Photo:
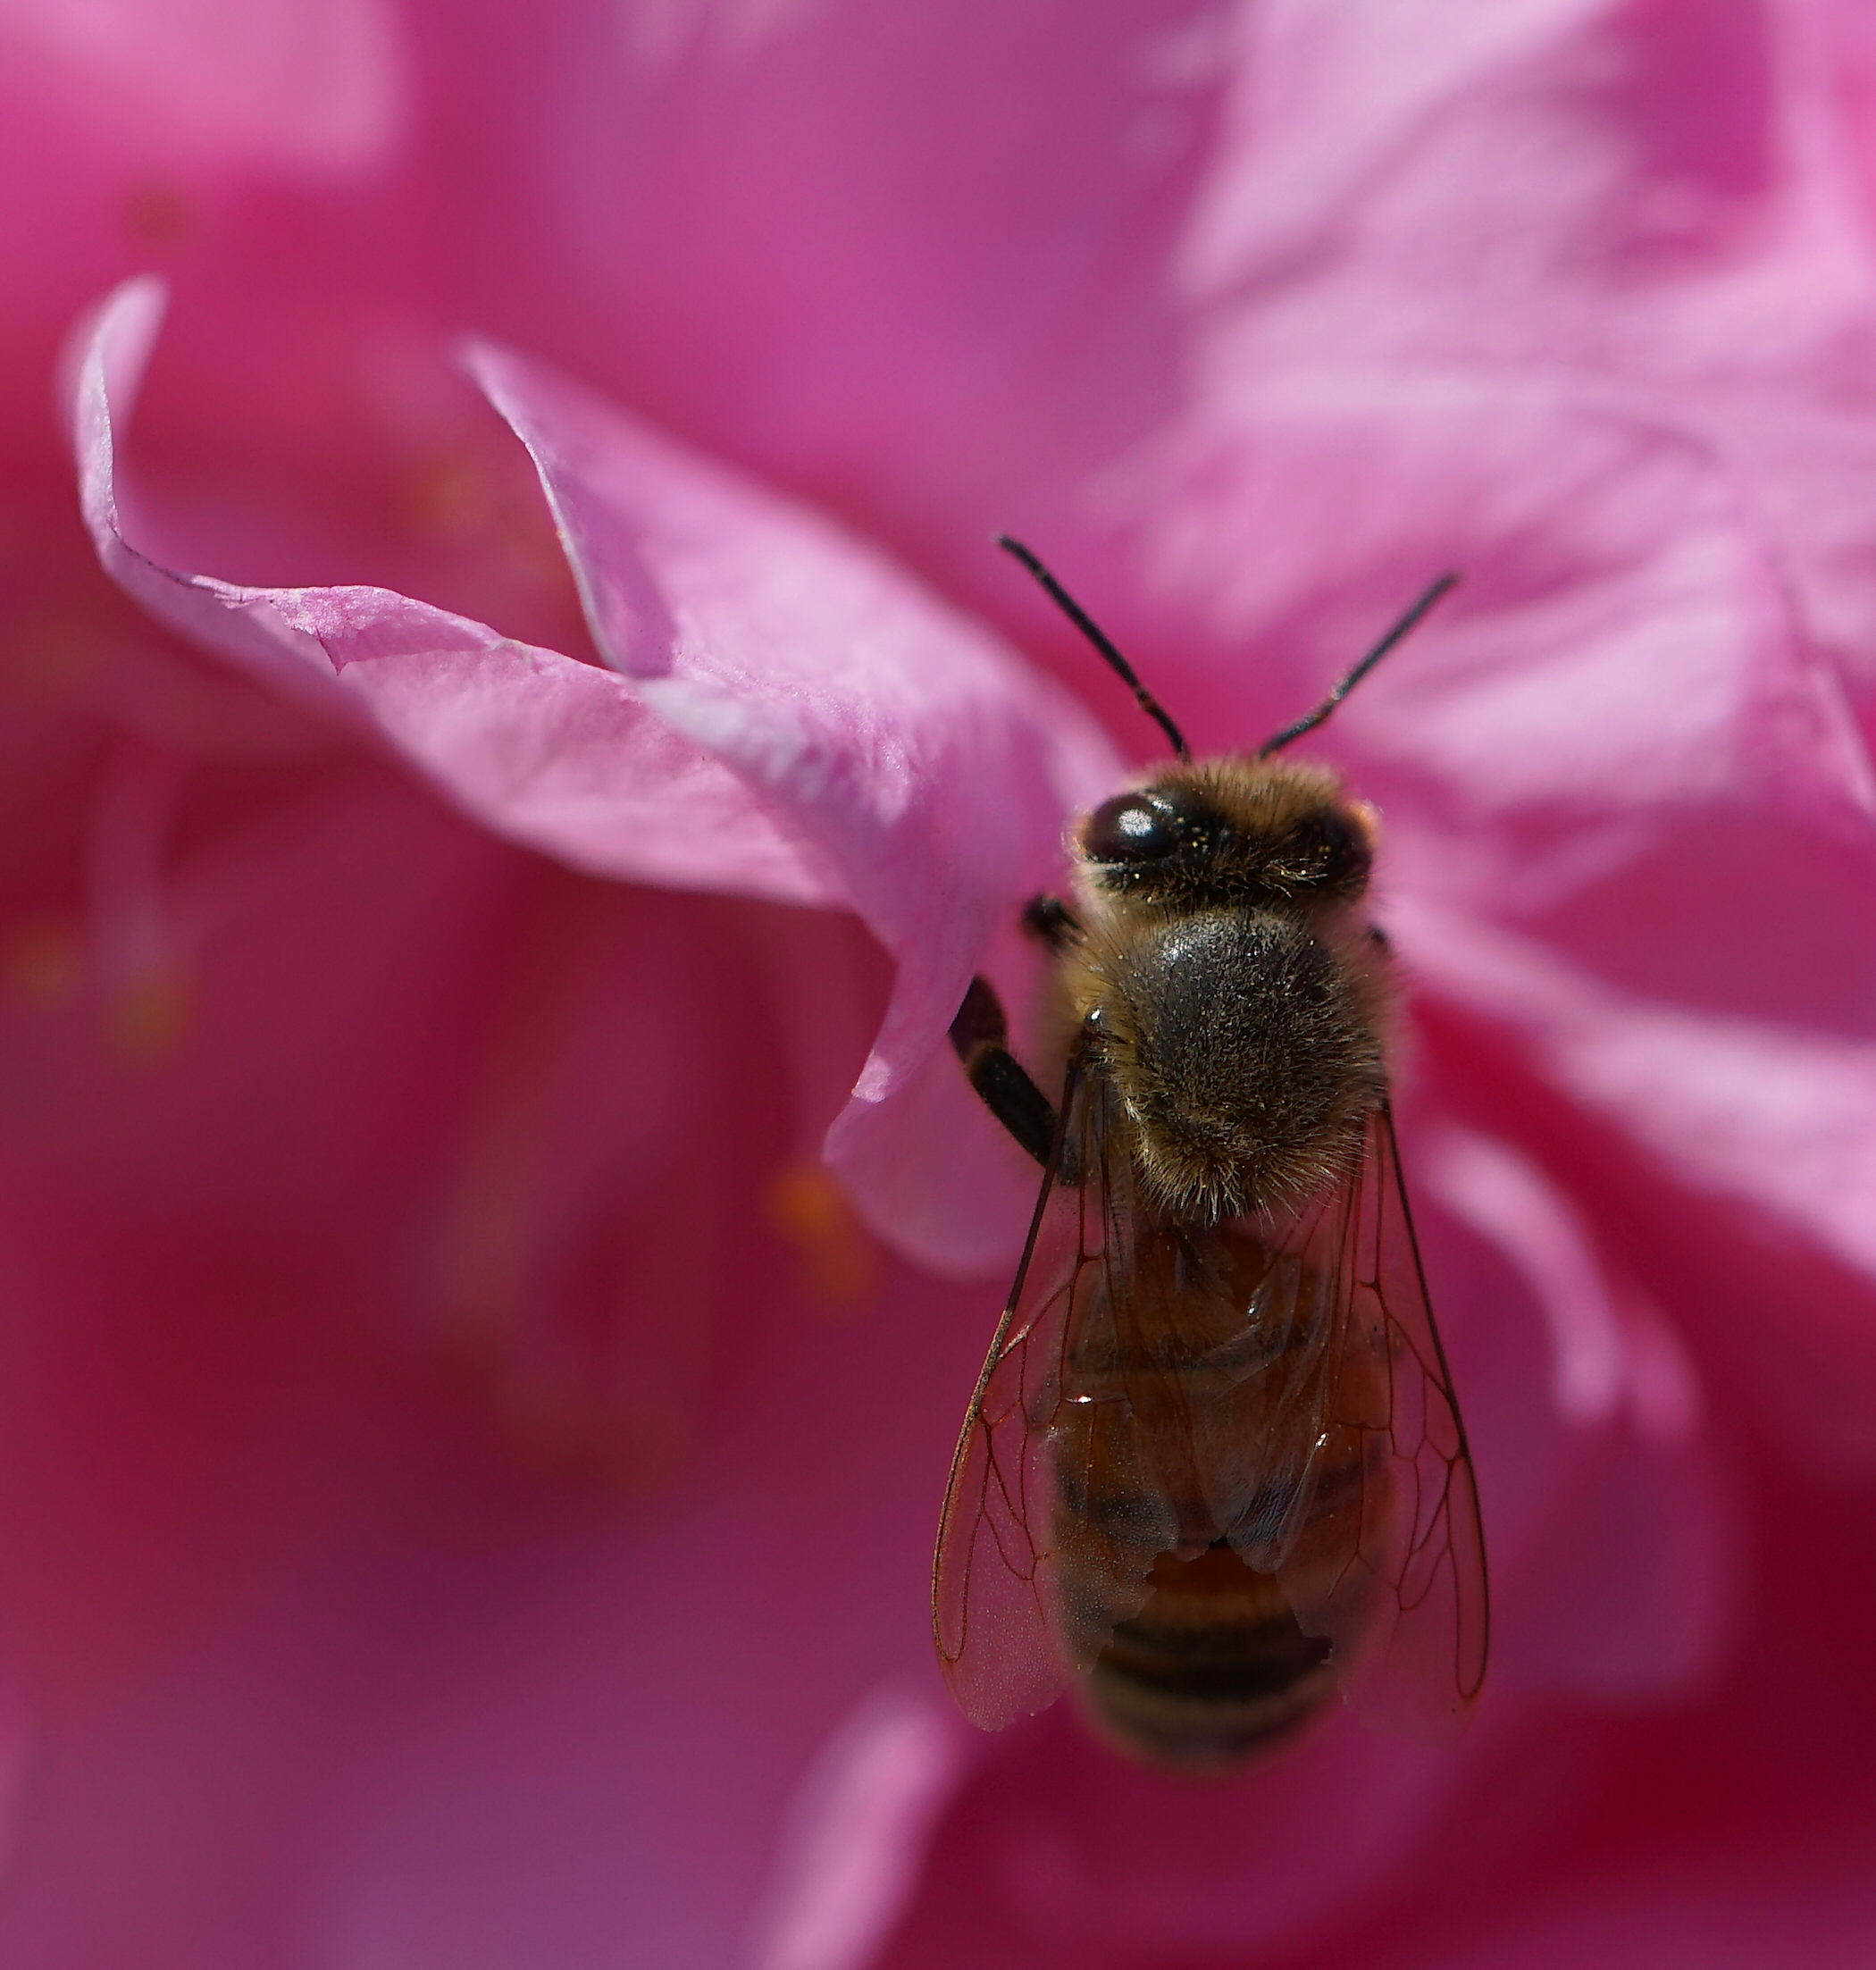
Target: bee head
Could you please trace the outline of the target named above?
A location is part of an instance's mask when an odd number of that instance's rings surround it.
[[[1109,895],[1192,909],[1232,901],[1275,907],[1286,903],[1354,901],[1366,888],[1372,860],[1374,826],[1370,811],[1344,799],[1334,775],[1321,768],[1282,762],[1227,759],[1198,767],[1176,767],[1097,807],[1083,823],[1077,846],[1096,886]]]

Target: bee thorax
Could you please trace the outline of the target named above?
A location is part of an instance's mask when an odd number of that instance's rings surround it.
[[[1328,1180],[1354,1150],[1367,1117],[1384,1092],[1378,979],[1300,914],[1229,907],[1176,916],[1110,952],[1099,1008],[1100,1060],[1135,1129],[1135,1151],[1149,1188],[1178,1217],[1205,1220],[1299,1200]]]

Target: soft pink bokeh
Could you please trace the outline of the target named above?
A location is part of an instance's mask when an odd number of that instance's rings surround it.
[[[1869,736],[1876,730],[1876,40],[1852,4],[922,4],[853,0],[540,7],[0,4],[0,240],[14,278],[0,328],[0,656],[7,829],[0,856],[0,1955],[37,1965],[752,1965],[766,1970],[1864,1962],[1876,1920],[1876,960]],[[1484,1709],[1457,1753],[1331,1725],[1279,1764],[1222,1789],[1177,1788],[1117,1762],[1057,1710],[982,1739],[946,1709],[924,1632],[923,1580],[942,1468],[1026,1205],[1023,1164],[957,1085],[941,1027],[973,962],[1023,989],[1009,913],[1056,862],[1060,826],[1154,735],[984,537],[1005,526],[1047,551],[1206,750],[1253,742],[1293,715],[1436,567],[1467,585],[1322,737],[1386,825],[1381,911],[1413,982],[1401,1129],[1436,1301],[1473,1433],[1494,1568],[1497,1648]]]

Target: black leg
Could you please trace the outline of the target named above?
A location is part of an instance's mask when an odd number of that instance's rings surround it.
[[[971,1085],[998,1120],[1026,1153],[1046,1167],[1051,1152],[1057,1126],[1053,1106],[1008,1049],[1007,1019],[994,991],[983,977],[975,977],[950,1028],[950,1039],[964,1065]]]
[[[1054,950],[1060,950],[1078,934],[1080,926],[1069,909],[1058,897],[1043,894],[1034,897],[1025,907],[1021,921],[1025,930]]]

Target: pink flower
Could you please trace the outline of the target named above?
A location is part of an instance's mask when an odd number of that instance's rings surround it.
[[[1872,225],[1864,54],[1848,9],[1155,7],[401,13],[360,4],[241,12],[16,10],[13,144],[56,194],[15,192],[11,240],[34,272],[7,333],[12,849],[5,896],[8,1563],[9,1961],[754,1963],[779,1970],[954,1965],[1860,1960],[1866,1927],[1871,1599],[1860,1567],[1876,1456],[1876,1080],[1871,1038]],[[1319,746],[1385,813],[1384,916],[1414,987],[1401,1128],[1435,1298],[1473,1435],[1494,1567],[1496,1652],[1483,1710],[1457,1752],[1373,1736],[1345,1720],[1234,1785],[1191,1790],[1117,1762],[1061,1706],[992,1739],[951,1715],[927,1656],[921,1583],[946,1454],[1028,1199],[1021,1161],[960,1087],[942,1030],[976,964],[1023,992],[1014,909],[1058,868],[1065,818],[1105,791],[1153,736],[1071,635],[982,543],[1001,524],[1037,541],[1206,751],[1251,742],[1294,715],[1430,572],[1461,566],[1464,591],[1340,713]],[[158,291],[118,288],[71,362],[83,511],[105,566],[162,633],[82,568],[40,413],[59,323],[155,256],[177,303],[134,447],[123,438]],[[465,327],[479,385],[534,457],[574,572],[566,583],[514,447],[447,361]]]

